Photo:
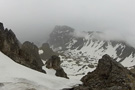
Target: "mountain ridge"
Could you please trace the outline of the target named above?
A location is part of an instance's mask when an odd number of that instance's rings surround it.
[[[80,32],[78,35],[74,29],[68,26],[56,26],[53,31],[50,35],[50,37],[48,41],[47,41],[50,45],[53,50],[59,53],[63,53],[68,57],[72,57],[70,58],[77,59],[79,57],[87,61],[87,59],[90,60],[95,59],[95,61],[99,59],[105,54],[107,54],[114,58],[119,62],[121,62],[124,66],[129,67],[135,65],[131,62],[135,62],[135,49],[134,47],[130,45],[126,42],[122,40],[113,40],[103,39],[102,35],[103,36],[104,35],[103,32],[96,31]],[[94,61],[93,63],[95,63]]]
[[[27,41],[22,44],[21,44],[12,30],[4,29],[3,23],[0,23],[0,51],[9,57],[16,62],[20,64],[35,70],[45,73],[45,72],[42,68],[43,64],[40,57],[38,53],[38,47],[32,43],[28,41]]]

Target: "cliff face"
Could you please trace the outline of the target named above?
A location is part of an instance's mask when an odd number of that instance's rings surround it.
[[[20,61],[24,61],[20,64],[22,64],[26,66],[27,64],[27,67],[34,69],[39,71],[44,72],[42,69],[43,63],[41,60],[41,59],[38,53],[38,47],[32,43],[27,41],[25,42],[21,45],[20,53],[19,56],[23,59]]]
[[[1,51],[8,56],[13,59],[15,59],[14,55],[19,55],[20,45],[20,44],[15,35],[12,31],[13,30],[4,29],[4,27],[2,23],[1,22],[0,29],[0,51]]]
[[[13,32],[12,30],[4,29],[4,27],[2,23],[0,23],[0,51],[4,53],[6,55],[12,59],[16,62],[23,65],[38,71],[43,72],[45,71],[42,70],[42,66],[43,64],[39,56],[38,52],[38,48],[33,44],[29,42],[26,42],[22,45],[16,37],[16,36]]]

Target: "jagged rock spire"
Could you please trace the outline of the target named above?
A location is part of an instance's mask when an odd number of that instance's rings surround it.
[[[3,22],[2,24],[0,21],[0,30],[4,30]]]
[[[8,30],[7,27],[5,30],[2,23],[0,23],[0,51],[9,57],[16,62],[23,65],[35,70],[45,73],[45,72],[46,71],[42,70],[42,66],[43,64],[40,57],[38,53],[38,47],[33,44],[29,42],[25,42],[24,44],[21,44],[12,30]]]

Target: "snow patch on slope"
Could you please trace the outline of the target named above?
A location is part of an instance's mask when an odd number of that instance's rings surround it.
[[[39,52],[39,55],[43,54],[45,52],[42,50],[37,51]]]
[[[80,46],[78,47],[74,47],[76,48],[72,49],[73,45],[77,44],[75,43],[78,42],[76,38],[72,38],[72,40],[70,40],[70,41],[67,45],[69,46],[65,47],[68,49],[65,51],[64,50],[64,54],[74,59],[79,58],[83,60],[86,60],[86,58],[92,61],[92,63],[98,63],[98,61],[101,57],[102,58],[103,55],[107,54],[118,61],[119,61],[124,58],[119,57],[121,55],[123,54],[123,50],[125,49],[125,45],[121,43],[117,43],[116,45],[112,45],[114,44],[110,41],[108,41],[97,39],[93,39],[96,37],[93,35],[89,34],[85,34],[85,38],[84,36],[83,41],[83,42],[79,44],[81,45],[82,43],[83,45],[80,49]],[[135,62],[135,57],[132,56],[135,54],[129,54],[131,55],[123,59],[125,60],[122,61],[124,62],[121,62],[124,66],[129,67],[134,64],[131,62]],[[116,49],[118,49],[121,48],[121,53],[118,57],[118,55],[116,54],[120,51]],[[128,54],[128,51],[127,52]]]
[[[81,79],[80,77],[82,77],[88,73],[89,72],[93,72],[91,71],[95,70],[95,66],[91,64],[92,63],[85,61],[87,62],[81,61],[80,61],[69,58],[66,59],[64,56],[58,56],[60,57],[62,62],[61,67],[62,67],[69,77],[75,76]],[[89,67],[92,66],[94,67]]]
[[[135,57],[134,59],[132,55],[130,55],[130,56],[126,58],[127,59],[122,62],[121,63],[126,67],[130,67],[135,65]],[[130,61],[127,61],[128,60]]]
[[[68,88],[74,85],[81,83],[82,82],[80,82],[76,80],[66,79],[54,76],[41,73],[37,71],[35,71],[26,67],[16,63],[8,57],[2,53],[0,51],[0,76],[1,74],[0,79],[0,83],[2,83],[5,85],[1,87],[0,86],[0,90],[27,90],[31,89],[35,90],[33,89],[42,90],[59,90],[63,88]]]

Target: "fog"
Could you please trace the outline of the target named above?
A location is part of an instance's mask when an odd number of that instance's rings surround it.
[[[135,45],[135,0],[0,0],[0,22],[3,22],[5,27],[12,29],[15,33],[21,42],[28,40],[34,42],[46,41],[50,32],[52,31],[56,24],[57,25],[66,25],[71,27],[79,31],[100,31],[109,32],[107,36],[113,38],[117,37],[125,40],[129,42],[130,44]]]

